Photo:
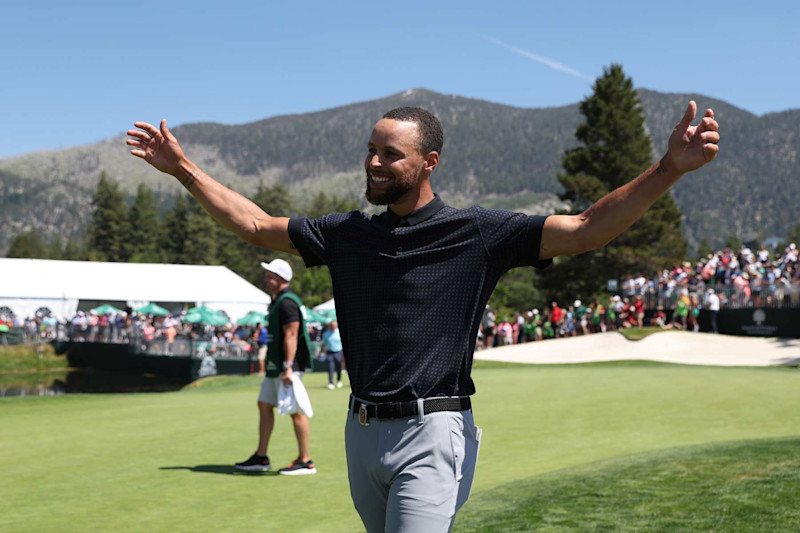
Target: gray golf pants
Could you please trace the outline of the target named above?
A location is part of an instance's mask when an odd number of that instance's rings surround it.
[[[470,494],[479,450],[480,428],[475,427],[471,411],[438,412],[406,418],[387,420],[370,420],[367,426],[360,424],[351,404],[345,430],[346,453],[351,494],[355,506],[368,533],[411,533],[446,532],[450,530],[457,511],[467,500]]]

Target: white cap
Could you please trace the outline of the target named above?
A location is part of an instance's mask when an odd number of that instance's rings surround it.
[[[268,263],[261,262],[260,264],[264,269],[277,275],[284,279],[287,282],[291,281],[293,274],[292,269],[288,262],[282,259],[276,259]]]
[[[580,307],[582,303],[580,299],[576,299],[574,302],[573,306],[577,308],[578,307]]]

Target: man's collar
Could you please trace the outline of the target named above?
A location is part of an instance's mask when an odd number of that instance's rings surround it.
[[[286,292],[291,291],[291,286],[287,285],[287,286],[280,290],[276,293],[274,299],[276,299],[281,295]]]
[[[398,227],[405,227],[414,226],[427,220],[440,211],[445,205],[438,195],[434,193],[434,199],[427,204],[407,215],[402,217],[393,212],[389,206],[385,213],[385,218],[386,224],[390,229],[394,229]]]

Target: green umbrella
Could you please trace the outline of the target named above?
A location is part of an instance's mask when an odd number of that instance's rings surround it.
[[[117,308],[110,304],[105,304],[90,310],[99,315],[105,315],[110,313],[112,314],[116,314],[121,312],[121,310]]]
[[[184,320],[190,323],[201,323],[206,325],[221,326],[228,323],[228,319],[220,312],[204,307],[197,307],[189,310]]]
[[[160,316],[165,316],[169,315],[169,311],[166,309],[156,304],[151,302],[145,306],[134,310],[135,312],[140,314]]]
[[[322,310],[306,309],[306,317],[308,322],[319,322],[325,324],[327,324],[335,320],[336,320],[335,310]]]
[[[237,319],[237,324],[241,325],[245,325],[254,326],[257,324],[266,324],[266,314],[255,311],[251,311],[246,315],[238,320]]]

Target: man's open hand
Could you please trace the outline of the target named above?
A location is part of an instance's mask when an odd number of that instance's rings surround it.
[[[126,144],[135,147],[131,151],[132,155],[143,159],[162,172],[175,175],[181,161],[185,156],[177,140],[167,127],[165,119],[161,119],[160,129],[146,122],[135,122],[134,126],[140,129],[131,129],[127,131],[127,135],[133,138],[127,140]]]
[[[699,125],[695,126],[690,125],[696,116],[697,106],[694,101],[690,101],[682,119],[675,127],[669,139],[667,158],[675,170],[683,173],[694,170],[713,160],[719,151],[718,142],[720,138],[718,130],[719,126],[714,117],[713,109],[707,109],[704,116]]]

